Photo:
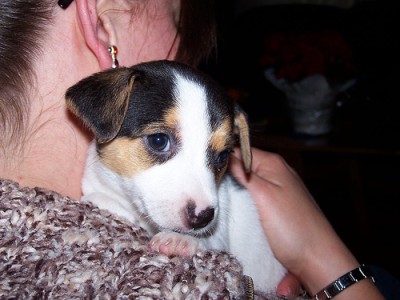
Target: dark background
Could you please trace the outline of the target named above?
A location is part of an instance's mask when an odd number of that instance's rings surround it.
[[[374,264],[384,268],[394,275],[400,278],[399,240],[400,218],[397,208],[400,200],[400,120],[399,116],[400,90],[399,73],[400,37],[399,20],[400,6],[398,1],[362,1],[347,9],[327,5],[293,4],[260,6],[243,12],[236,12],[236,2],[216,0],[219,36],[218,49],[213,58],[202,64],[200,68],[209,73],[230,91],[235,91],[236,99],[249,115],[254,145],[282,154],[300,174],[319,204],[342,238],[362,262]],[[258,61],[262,48],[262,38],[267,32],[308,32],[316,29],[333,29],[342,33],[353,49],[356,61],[360,71],[355,85],[337,98],[340,104],[335,113],[334,129],[329,135],[318,137],[299,136],[292,132],[284,95],[265,80]]]

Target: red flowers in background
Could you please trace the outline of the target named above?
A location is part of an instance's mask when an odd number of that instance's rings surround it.
[[[352,50],[346,42],[342,35],[335,31],[321,31],[299,34],[285,33],[277,33],[266,36],[264,42],[264,51],[260,58],[260,64],[266,69],[272,68],[277,79],[283,78],[289,81],[298,81],[311,75],[318,74],[324,75],[331,83],[339,83],[354,77],[356,72],[356,68],[354,63]]]

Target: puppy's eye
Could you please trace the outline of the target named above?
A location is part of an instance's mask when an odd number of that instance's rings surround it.
[[[229,155],[229,154],[231,151],[232,150],[228,149],[219,154],[217,158],[216,165],[217,170],[220,171],[224,168],[227,163]]]
[[[153,151],[162,152],[167,152],[170,150],[171,144],[170,139],[168,135],[164,133],[156,133],[151,135],[147,136],[147,140],[149,147],[151,147]]]

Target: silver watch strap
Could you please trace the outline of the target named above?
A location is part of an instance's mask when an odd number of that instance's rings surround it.
[[[375,282],[373,275],[370,269],[365,265],[361,265],[361,266],[345,274],[337,279],[314,296],[314,300],[322,300],[331,299],[342,291],[355,283],[359,282],[361,280],[369,278],[374,282]]]

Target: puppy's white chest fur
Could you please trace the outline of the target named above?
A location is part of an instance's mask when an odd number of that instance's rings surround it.
[[[222,89],[207,76],[186,66],[173,62],[161,61],[141,64],[130,68],[121,68],[99,73],[77,84],[67,92],[67,103],[72,112],[83,120],[97,138],[90,147],[82,184],[84,198],[100,207],[140,225],[153,236],[151,247],[166,254],[193,255],[197,251],[207,249],[226,250],[237,256],[244,269],[244,273],[252,277],[257,289],[266,292],[273,292],[286,271],[273,255],[264,234],[256,209],[249,193],[238,185],[227,172],[229,154],[236,142],[235,137],[239,136],[246,169],[250,167],[251,156],[246,118],[241,109],[224,97]]]

